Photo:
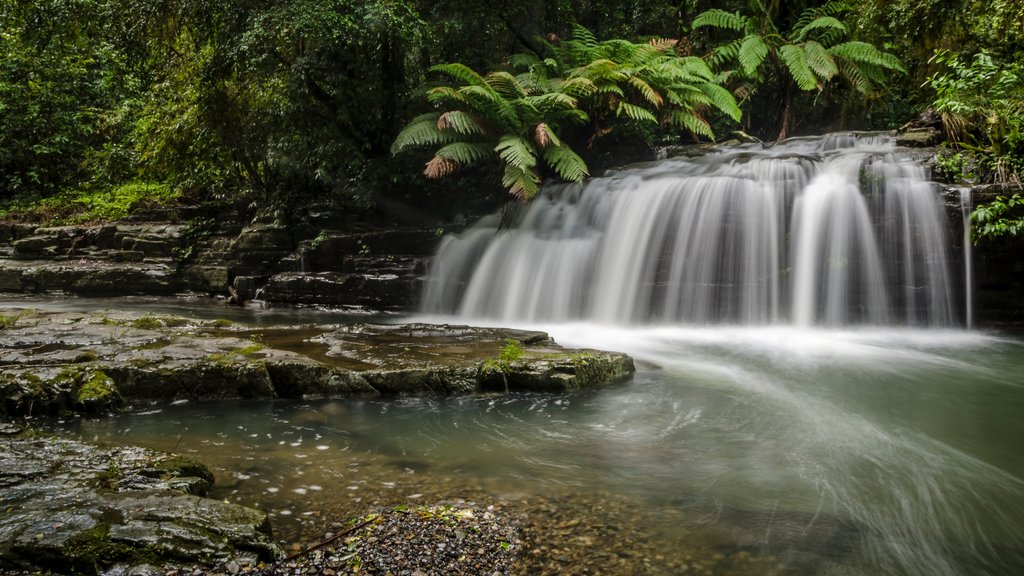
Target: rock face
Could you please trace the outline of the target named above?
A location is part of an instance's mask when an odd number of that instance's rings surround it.
[[[88,313],[13,311],[0,319],[0,414],[58,414],[68,410],[91,413],[113,410],[131,402],[194,399],[420,394],[460,394],[484,391],[567,391],[603,385],[626,377],[634,371],[632,360],[624,354],[587,350],[567,350],[557,346],[542,332],[418,324],[286,327],[254,332],[230,323],[118,312]],[[286,349],[297,345],[303,347],[305,354]]]
[[[271,538],[268,518],[263,512],[203,497],[214,478],[204,466],[187,458],[136,448],[104,449],[68,440],[0,437],[0,484],[5,512],[0,518],[0,570],[52,571],[56,573],[94,574],[117,563],[128,567],[149,564],[178,563],[214,565],[234,560],[251,564],[280,557],[281,553]]]
[[[39,227],[9,222],[0,224],[0,292],[35,293],[58,292],[93,296],[166,295],[188,290],[221,295],[233,294],[239,302],[254,299],[275,303],[347,306],[408,312],[415,306],[429,258],[440,239],[432,230],[398,229],[353,233],[321,229],[312,240],[279,223],[255,222],[238,230],[223,226],[216,235],[195,238],[195,231],[186,224],[121,223],[93,226]]]

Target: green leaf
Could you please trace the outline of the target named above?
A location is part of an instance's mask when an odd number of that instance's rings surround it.
[[[458,63],[449,63],[447,64],[441,64],[433,66],[429,69],[432,72],[437,72],[445,74],[466,85],[486,86],[486,82],[482,76],[464,64]]]
[[[715,84],[707,83],[699,85],[700,90],[708,97],[714,106],[716,108],[737,122],[741,119],[742,113],[732,93],[723,87]]]
[[[903,66],[895,56],[881,51],[874,46],[865,42],[855,41],[850,41],[830,47],[828,51],[831,55],[836,56],[855,63],[865,63],[879,66],[883,68],[905,72]]]
[[[778,53],[786,68],[797,84],[803,90],[813,90],[818,88],[818,79],[807,63],[806,54],[802,47],[795,45],[784,45],[779,48]]]
[[[500,139],[494,150],[506,164],[517,167],[523,170],[531,169],[535,167],[537,162],[536,152],[532,144],[525,139],[518,136],[510,135],[506,135]]]
[[[701,135],[714,140],[714,134],[706,120],[697,116],[693,113],[689,111],[678,110],[673,113],[672,118],[673,124],[686,129],[695,134]]]
[[[466,112],[458,110],[452,110],[441,114],[437,121],[438,127],[442,130],[451,130],[459,134],[465,135],[474,134],[483,134],[485,130],[474,116]]]
[[[769,51],[768,45],[764,41],[759,35],[753,34],[746,37],[739,49],[737,57],[746,74],[752,77],[764,61]]]
[[[828,81],[838,73],[838,68],[832,57],[822,45],[814,41],[808,41],[804,43],[804,50],[806,54],[806,60],[808,65],[817,76]]]
[[[653,113],[643,107],[622,101],[618,104],[615,115],[620,116],[624,115],[635,121],[642,122],[650,122],[657,123],[657,119]]]
[[[523,201],[528,201],[533,199],[537,194],[539,190],[540,178],[534,168],[523,168],[510,164],[506,164],[502,180],[503,186],[508,189],[510,194]]]
[[[396,154],[410,147],[415,147],[435,145],[452,141],[454,137],[451,133],[446,133],[438,128],[438,113],[429,113],[414,118],[397,136],[391,148],[392,154]]]
[[[695,17],[692,23],[692,28],[695,29],[707,26],[723,29],[738,31],[745,30],[749,19],[736,13],[728,12],[724,10],[715,8],[706,11]]]
[[[486,160],[493,156],[494,151],[489,144],[483,143],[454,142],[438,149],[434,156],[457,162],[461,166],[471,166]]]
[[[552,167],[562,180],[580,183],[589,175],[589,170],[582,158],[569,148],[564,146],[552,146],[544,149],[542,153],[544,158],[548,165]]]
[[[631,76],[628,82],[641,93],[645,100],[656,107],[660,107],[664,101],[663,97],[644,80],[636,76]]]
[[[834,30],[843,33],[847,32],[846,26],[836,18],[831,16],[823,16],[815,19],[797,30],[793,38],[798,41],[804,40],[810,32],[817,30]]]

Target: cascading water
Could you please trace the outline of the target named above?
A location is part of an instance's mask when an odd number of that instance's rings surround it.
[[[619,324],[792,324],[798,326],[887,325],[954,326],[965,322],[961,265],[950,245],[956,240],[938,193],[922,167],[897,150],[889,137],[840,134],[814,139],[797,139],[769,147],[750,145],[694,159],[671,159],[593,179],[584,186],[548,186],[510,228],[498,230],[498,215],[485,219],[461,236],[445,238],[437,255],[423,303],[425,313],[520,322],[583,320]]]

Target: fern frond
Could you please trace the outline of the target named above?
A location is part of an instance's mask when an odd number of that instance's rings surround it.
[[[865,42],[855,41],[850,41],[827,48],[828,52],[833,55],[855,63],[865,63],[879,66],[883,68],[905,72],[905,70],[897,58],[891,54],[886,53],[879,50],[874,46]]]
[[[449,142],[454,139],[454,135],[443,131],[438,128],[438,113],[428,113],[415,118],[400,131],[392,145],[391,150],[392,154],[396,154],[408,148],[435,145]]]
[[[708,97],[713,106],[737,122],[741,119],[742,113],[732,93],[723,87],[715,84],[707,83],[699,85],[700,90]]]
[[[818,77],[828,81],[839,72],[835,62],[832,57],[822,45],[814,41],[806,41],[803,46],[806,57],[807,64]]]
[[[543,149],[543,156],[546,163],[553,168],[560,178],[566,181],[581,183],[589,174],[589,170],[586,164],[581,157],[568,147],[560,146],[553,146]]]
[[[458,63],[450,63],[446,64],[441,64],[433,66],[429,69],[432,72],[437,72],[445,74],[462,83],[468,85],[476,85],[480,86],[485,85],[484,79],[481,75],[464,64]]]
[[[494,150],[507,165],[515,166],[525,170],[536,166],[536,152],[530,142],[518,136],[510,135],[506,135],[500,139]]]
[[[532,72],[535,68],[542,67],[542,62],[538,56],[531,53],[517,53],[509,56],[509,66],[515,70],[527,70]]]
[[[573,77],[564,81],[558,86],[558,90],[566,94],[576,97],[587,97],[597,92],[597,87],[591,79],[583,77]]]
[[[816,31],[835,31],[844,34],[847,32],[846,26],[836,18],[831,16],[823,16],[815,19],[803,26],[796,29],[792,39],[797,41],[801,41],[807,38],[810,33]]]
[[[769,51],[768,46],[760,36],[756,34],[751,34],[744,39],[737,53],[737,58],[747,75],[753,77],[757,70],[764,61]]]
[[[460,168],[459,163],[449,159],[436,156],[427,162],[423,174],[430,179],[437,179],[457,172]]]
[[[543,113],[556,109],[572,109],[577,107],[577,100],[568,94],[559,92],[548,92],[550,93],[527,97],[525,100],[536,110]]]
[[[484,79],[487,85],[496,91],[497,93],[506,98],[515,98],[524,97],[526,93],[514,75],[507,72],[501,71],[489,73]]]
[[[714,73],[705,60],[694,56],[686,56],[688,57],[671,58],[667,60],[680,75],[689,79],[695,78],[705,81],[713,81],[714,77]]]
[[[592,32],[588,29],[578,24],[574,24],[572,28],[572,39],[587,48],[594,48],[598,45],[598,41]]]
[[[708,26],[728,30],[740,31],[745,29],[749,19],[737,13],[728,12],[724,10],[715,8],[706,11],[696,16],[692,23],[692,28],[695,29]]]
[[[506,164],[502,180],[503,186],[509,190],[509,193],[518,199],[525,202],[533,199],[537,194],[539,190],[540,178],[535,169],[533,168],[524,169],[511,164]]]
[[[707,121],[690,111],[678,110],[672,114],[671,120],[673,124],[688,130],[692,133],[706,137],[713,140],[714,136],[713,132]]]
[[[463,111],[453,110],[441,114],[437,120],[437,127],[441,130],[451,130],[459,134],[467,135],[470,134],[483,134],[485,131],[476,118],[471,114]]]
[[[652,88],[648,82],[637,76],[631,76],[628,81],[630,85],[637,89],[646,101],[656,107],[660,107],[664,103],[664,98],[657,91]]]
[[[852,86],[859,92],[865,94],[870,93],[873,88],[873,84],[863,72],[859,66],[852,62],[848,61],[839,61],[838,66],[841,75],[849,81]]]
[[[656,116],[648,110],[642,107],[622,101],[617,104],[616,115],[620,117],[624,115],[635,121],[647,121],[655,123],[657,122]]]
[[[467,103],[466,97],[454,87],[446,86],[433,87],[427,91],[427,100],[435,105],[446,101],[456,105],[461,105]]]
[[[716,67],[722,66],[723,64],[736,59],[743,42],[743,37],[718,47],[714,49],[710,57],[710,64]]]
[[[435,152],[435,158],[439,158],[455,162],[461,167],[470,166],[486,160],[492,157],[494,151],[490,145],[485,143],[454,142],[439,149]]]
[[[778,50],[779,57],[785,65],[788,72],[793,78],[800,89],[805,90],[813,90],[818,88],[818,80],[814,73],[808,65],[805,53],[802,47],[792,44],[781,46]]]

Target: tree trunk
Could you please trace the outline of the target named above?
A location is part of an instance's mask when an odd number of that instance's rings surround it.
[[[778,141],[784,140],[788,135],[790,130],[792,117],[792,101],[791,86],[787,83],[785,92],[782,118],[780,131],[777,137]]]

